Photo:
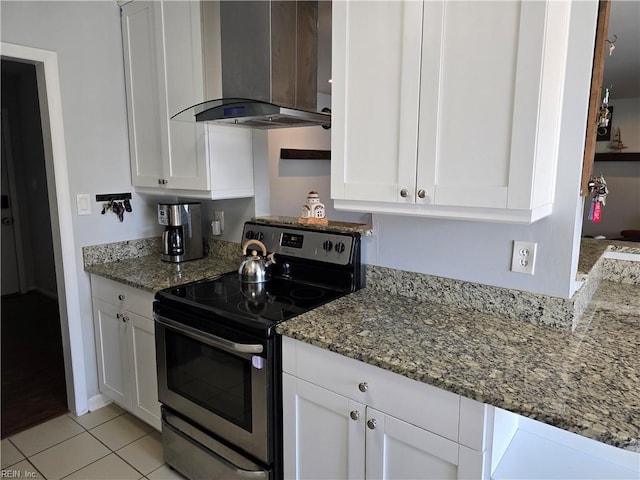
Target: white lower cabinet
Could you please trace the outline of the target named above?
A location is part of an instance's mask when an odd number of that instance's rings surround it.
[[[345,397],[285,373],[283,379],[284,445],[285,479],[363,479],[365,471],[365,406]],[[354,411],[358,415],[354,420]]]
[[[98,378],[100,391],[122,407],[159,430],[161,425],[160,414],[160,403],[158,402],[154,326],[152,315],[153,294],[101,277],[91,275],[95,337],[98,368]]]
[[[291,361],[285,362],[283,378],[284,448],[285,479],[434,479],[487,478],[488,457],[484,432],[487,410],[484,405],[469,401],[461,402],[459,396],[312,346],[285,338],[283,342],[283,355]],[[354,374],[352,383],[346,378]]]

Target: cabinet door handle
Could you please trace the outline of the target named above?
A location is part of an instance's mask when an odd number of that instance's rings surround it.
[[[129,321],[129,317],[128,316],[124,316],[123,314],[122,319],[123,323],[125,323]]]
[[[367,421],[367,427],[372,430],[374,430],[377,426],[377,420],[375,419],[371,419]]]
[[[162,185],[163,180],[162,179],[158,179],[158,184],[161,185]]]
[[[118,296],[118,300],[123,301],[124,301],[126,297],[125,296],[124,294],[119,294]]]
[[[117,319],[121,319],[125,316],[121,313],[117,313],[116,316]]]
[[[363,382],[359,383],[358,387],[361,392],[366,392],[368,389],[368,383],[366,382]]]
[[[420,189],[418,192],[418,197],[422,199],[424,199],[426,195],[426,191],[424,189]]]
[[[350,418],[355,421],[358,420],[360,413],[359,411],[355,410],[354,410],[350,412]]]
[[[407,189],[402,189],[400,192],[400,196],[403,198],[407,198],[409,193]]]

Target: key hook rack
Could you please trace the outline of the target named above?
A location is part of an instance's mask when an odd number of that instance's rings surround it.
[[[104,194],[96,195],[96,202],[104,202],[101,214],[106,214],[109,210],[118,216],[119,221],[122,222],[124,218],[124,213],[126,212],[130,213],[132,210],[130,199],[132,198],[131,193],[117,193],[113,194]]]

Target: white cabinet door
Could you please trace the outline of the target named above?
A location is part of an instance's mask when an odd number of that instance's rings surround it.
[[[95,298],[93,299],[94,325],[98,366],[99,390],[125,408],[131,409],[131,389],[130,366],[127,362],[129,355],[127,332],[127,324],[123,321],[124,315],[117,306]]]
[[[132,405],[133,413],[159,430],[161,429],[161,406],[158,400],[154,321],[131,312],[127,312],[129,335],[129,349],[133,360]]]
[[[425,202],[441,206],[497,208],[515,210],[533,210],[551,202],[557,150],[557,131],[560,114],[568,13],[567,2],[515,2],[429,1],[424,5],[424,32],[422,58],[417,186],[426,192]]]
[[[391,480],[412,479],[432,479],[437,480],[467,478],[474,478],[478,479],[482,477],[482,462],[478,465],[472,461],[481,458],[481,454],[465,448],[465,454],[461,456],[459,451],[462,447],[454,442],[368,407],[367,411],[366,456],[366,479],[387,479]]]
[[[365,475],[365,434],[364,430],[365,408],[362,404],[287,374],[283,374],[284,447],[285,479],[363,479]]]
[[[366,2],[354,1],[333,3],[332,97],[332,173],[331,196],[335,199],[389,202],[406,202],[406,198],[401,197],[401,188],[411,188],[411,199],[415,185],[418,124],[421,37],[422,33],[422,2],[379,1]]]
[[[161,136],[161,124],[164,119],[160,101],[162,85],[158,73],[161,67],[157,61],[162,61],[156,48],[156,34],[159,11],[155,2],[135,1],[122,6],[122,26],[124,57],[125,83],[126,90],[132,185],[144,187],[158,187],[158,182],[163,178],[163,159],[167,153],[163,148],[163,140]]]
[[[168,147],[168,156],[164,179],[167,180],[166,187],[170,189],[209,190],[209,169],[205,154],[206,137],[204,124],[169,120],[172,116],[186,108],[204,101],[203,61],[202,56],[200,1],[164,1],[158,3],[162,13],[160,46],[164,60],[164,70],[161,74],[166,82],[161,103],[162,112],[161,132]]]

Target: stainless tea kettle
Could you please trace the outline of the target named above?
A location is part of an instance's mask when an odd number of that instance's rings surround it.
[[[252,239],[245,242],[242,246],[242,252],[245,257],[238,270],[239,277],[241,282],[252,283],[260,283],[268,281],[270,278],[269,266],[275,263],[274,253],[267,255],[267,251],[265,246],[260,240]],[[247,255],[247,246],[254,244],[260,247],[262,251],[262,256],[259,256],[255,250],[251,251],[251,255]]]

